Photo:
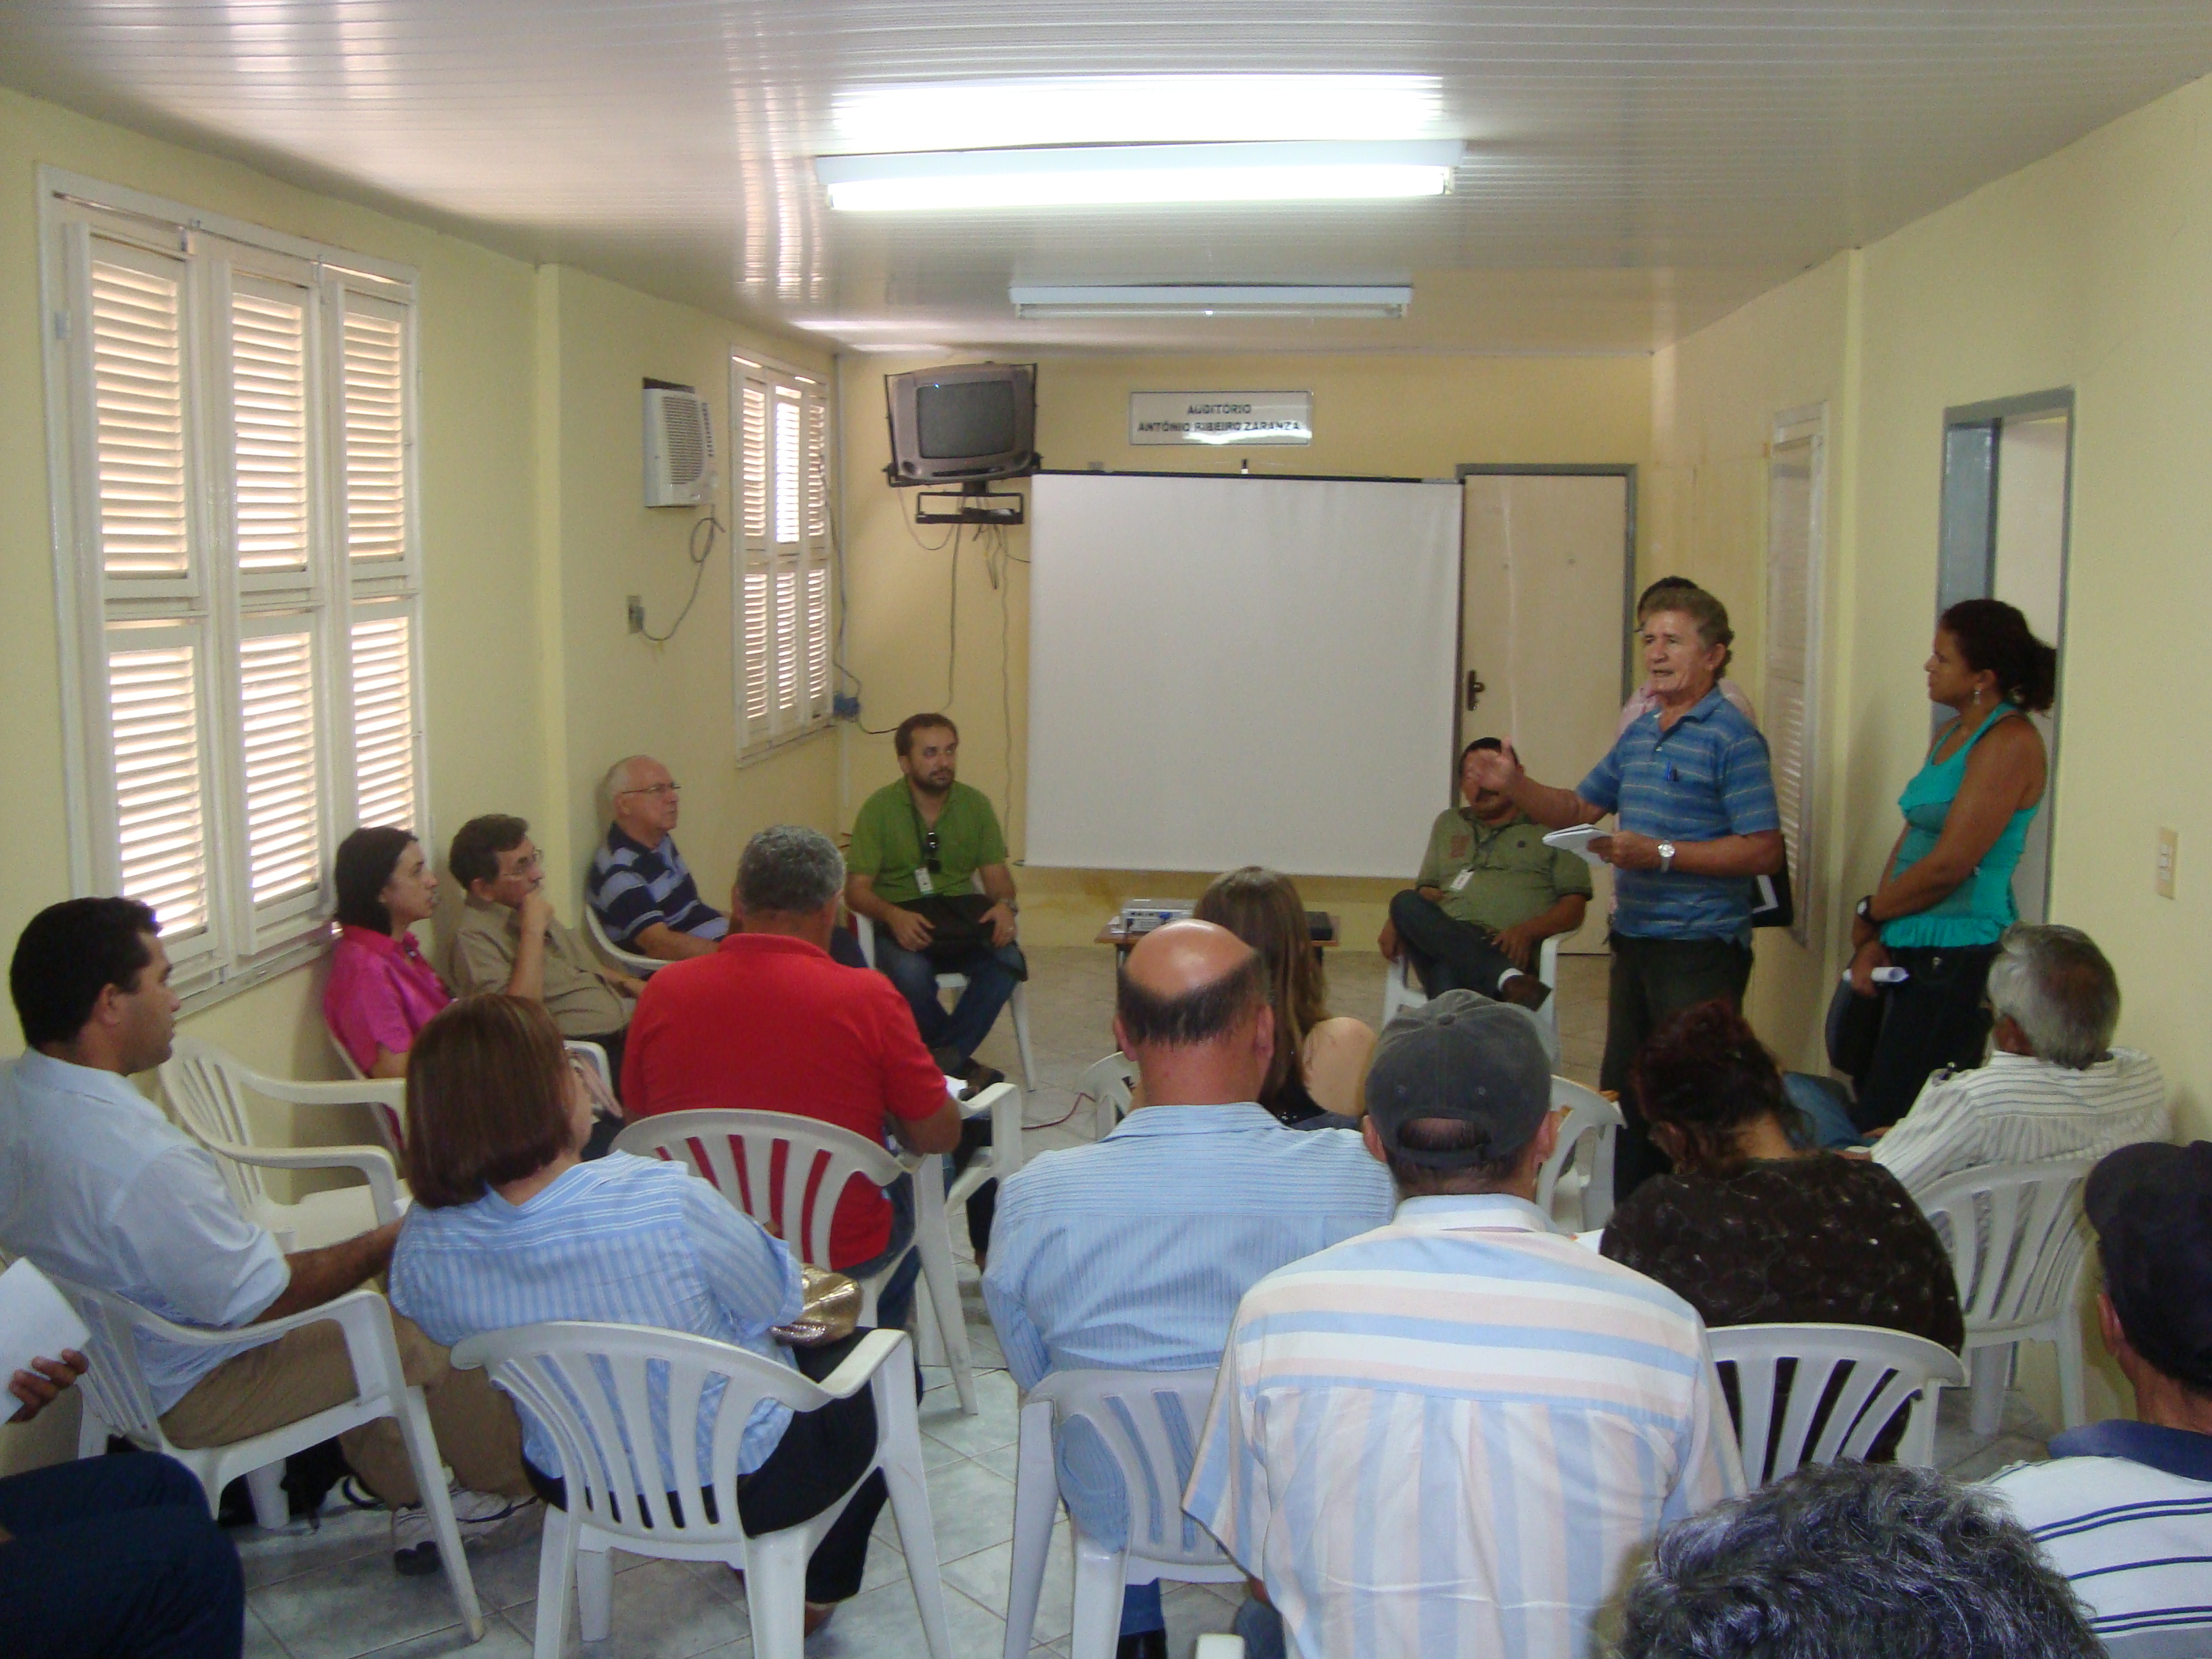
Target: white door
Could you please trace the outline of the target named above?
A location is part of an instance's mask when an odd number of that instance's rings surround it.
[[[1462,678],[1459,691],[1461,744],[1487,735],[1510,738],[1533,777],[1571,788],[1611,746],[1618,729],[1626,640],[1629,482],[1626,476],[1499,473],[1470,476],[1464,481]],[[1611,872],[1595,871],[1596,892],[1583,928],[1560,942],[1565,951],[1603,951]]]
[[[2020,608],[2035,635],[2063,651],[2069,415],[2063,412],[2004,420],[1999,429],[1990,595]],[[2051,764],[2045,800],[2032,824],[2014,880],[2014,900],[2022,921],[2038,924],[2046,920],[2051,833],[2056,811],[2057,705],[2049,712],[2031,716],[2042,735]]]

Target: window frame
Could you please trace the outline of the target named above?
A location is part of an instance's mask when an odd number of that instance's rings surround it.
[[[1802,652],[1800,659],[1798,794],[1795,839],[1784,826],[1785,849],[1793,884],[1793,918],[1789,931],[1799,945],[1812,947],[1815,917],[1823,914],[1827,884],[1820,861],[1822,635],[1827,496],[1826,406],[1823,404],[1781,412],[1772,421],[1765,469],[1766,607],[1762,648],[1762,716],[1771,740],[1787,714],[1787,700],[1778,690],[1778,580],[1775,456],[1784,448],[1804,445],[1808,474],[1803,578]]]
[[[836,684],[836,540],[833,520],[836,473],[837,391],[835,378],[769,357],[732,350],[727,407],[732,550],[732,709],[738,763],[749,765],[833,728]],[[801,457],[796,501],[796,539],[782,543],[775,538],[778,511],[775,432],[779,395],[797,403]],[[781,571],[793,579],[797,708],[781,707],[777,696],[781,674],[774,652],[776,576]],[[768,711],[756,717],[750,708],[748,577],[765,575]],[[750,459],[744,393],[750,380],[765,390],[763,437],[767,446],[761,492],[759,537],[748,532],[747,469]],[[809,639],[819,639],[823,667],[817,689],[806,685]],[[817,621],[807,599],[806,589],[817,581],[822,592]],[[810,492],[806,476],[810,459],[818,462],[818,490]],[[819,455],[811,454],[818,435]]]
[[[78,896],[119,890],[121,851],[111,783],[109,649],[118,623],[192,639],[206,925],[173,941],[177,987],[189,1012],[312,961],[329,947],[330,858],[355,817],[352,631],[365,605],[401,610],[407,617],[410,741],[417,835],[431,839],[423,681],[419,311],[414,268],[333,247],[59,169],[38,170],[41,328],[70,887]],[[180,263],[177,325],[185,571],[177,577],[112,577],[102,562],[90,301],[94,251],[101,263],[131,264],[131,255]],[[240,568],[235,522],[237,358],[229,348],[240,293],[268,292],[270,284],[299,293],[303,565],[256,572]],[[253,902],[240,643],[247,637],[293,632],[307,637],[314,854],[311,884]],[[361,299],[399,313],[400,555],[357,572],[349,552],[343,455],[348,398],[343,333],[349,305]]]

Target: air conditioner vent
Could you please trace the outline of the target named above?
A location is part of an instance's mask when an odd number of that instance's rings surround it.
[[[711,412],[706,399],[690,391],[654,386],[644,391],[645,505],[649,507],[697,506],[711,501],[716,480]]]

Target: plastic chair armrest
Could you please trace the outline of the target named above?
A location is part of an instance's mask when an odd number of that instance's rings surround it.
[[[237,1163],[260,1167],[289,1170],[349,1168],[362,1175],[368,1184],[380,1226],[398,1219],[403,1212],[397,1168],[389,1152],[380,1147],[363,1146],[279,1149],[252,1147],[230,1142],[206,1141],[209,1149]]]
[[[991,1086],[975,1099],[963,1103],[963,1115],[978,1115],[980,1108],[988,1107],[993,1127],[992,1163],[995,1173],[1002,1178],[1023,1168],[1024,1152],[1024,1104],[1021,1091],[1006,1081]]]
[[[826,1396],[847,1399],[871,1383],[876,1374],[908,1339],[904,1331],[875,1329],[862,1339],[830,1376],[813,1384]]]

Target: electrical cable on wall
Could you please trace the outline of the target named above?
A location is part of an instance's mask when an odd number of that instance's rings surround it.
[[[710,509],[705,517],[694,521],[686,553],[696,571],[690,594],[666,633],[657,635],[641,626],[639,631],[645,639],[654,643],[666,643],[673,639],[696,602],[702,584],[705,568],[713,552],[717,534],[726,532]],[[703,527],[707,532],[704,546],[701,547],[699,532]]]

